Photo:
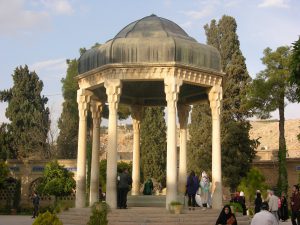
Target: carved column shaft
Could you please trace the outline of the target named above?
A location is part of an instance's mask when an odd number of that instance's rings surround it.
[[[102,103],[94,100],[91,100],[91,104],[90,109],[92,113],[93,124],[92,155],[91,170],[90,191],[90,206],[94,205],[93,204],[99,200],[99,159],[100,139],[100,127],[101,119]]]
[[[131,109],[132,113],[133,127],[133,158],[132,177],[133,181],[131,194],[134,195],[139,195],[140,183],[140,126],[142,115],[142,107],[140,106],[132,106]]]
[[[106,80],[104,84],[106,89],[106,93],[108,98],[109,110],[108,138],[107,159],[107,172],[106,195],[106,201],[112,209],[117,208],[117,189],[116,185],[117,173],[117,114],[119,99],[120,99],[122,83],[119,79],[112,79],[110,80]]]
[[[87,126],[87,115],[88,105],[90,100],[90,96],[86,93],[84,89],[79,89],[77,92],[77,98],[79,114],[79,120],[78,147],[77,164],[76,187],[76,200],[75,204],[76,208],[80,208],[85,207],[85,203],[86,183],[86,148]]]
[[[179,176],[178,174],[179,180],[179,192],[183,194],[185,193],[186,180],[187,174],[187,151],[186,147],[187,139],[187,128],[189,112],[191,108],[189,105],[178,105],[178,113],[180,128],[180,145],[179,164]]]
[[[166,206],[167,210],[170,203],[177,200],[177,157],[176,134],[176,108],[180,87],[182,84],[182,80],[177,79],[173,77],[166,77],[164,81],[165,85],[165,90],[167,105],[167,183]]]
[[[222,209],[222,182],[221,159],[221,155],[220,120],[220,115],[222,95],[222,87],[218,86],[213,86],[210,90],[208,94],[210,103],[212,118],[212,207],[215,209]]]

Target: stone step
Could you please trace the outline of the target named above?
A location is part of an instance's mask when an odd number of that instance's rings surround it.
[[[127,203],[128,207],[165,207],[166,205],[166,196],[164,195],[142,195],[134,196],[128,195],[127,198]]]
[[[108,214],[108,225],[214,225],[219,214],[219,210],[209,209],[202,211],[200,207],[193,210],[184,209],[182,214],[172,214],[164,208],[150,207],[130,207],[127,209],[115,209],[111,210]],[[64,225],[86,225],[89,220],[91,213],[91,208],[72,208],[57,215]],[[248,225],[250,224],[248,216],[237,216],[238,224],[241,225]]]
[[[165,208],[141,207],[130,207],[125,210],[123,209],[111,210],[108,216],[109,225],[210,225],[214,225],[219,215],[220,210],[209,209],[205,210],[201,210],[201,208],[196,208],[195,210],[191,210],[185,209],[182,214],[177,215],[169,213]],[[239,225],[249,225],[249,217],[240,215],[236,217]]]
[[[59,214],[58,213],[58,218],[61,220],[64,225],[86,225],[89,220],[91,213],[91,208],[71,208]]]

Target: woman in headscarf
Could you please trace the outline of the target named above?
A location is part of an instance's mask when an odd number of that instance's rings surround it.
[[[203,209],[206,209],[208,201],[209,190],[210,184],[208,176],[206,172],[204,171],[203,170],[200,183],[201,191],[201,200],[203,205]]]
[[[216,220],[216,225],[237,225],[237,221],[235,216],[231,211],[231,209],[229,205],[225,205],[220,214],[217,221]]]
[[[188,178],[187,179],[186,189],[186,193],[188,196],[188,202],[189,210],[193,209],[194,210],[196,205],[196,201],[195,199],[196,193],[199,187],[199,181],[197,176],[195,176],[195,172],[193,171],[192,170]]]

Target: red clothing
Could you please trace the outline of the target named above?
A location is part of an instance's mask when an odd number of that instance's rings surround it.
[[[297,193],[293,193],[291,199],[291,205],[292,211],[299,211],[300,209],[300,194],[299,192]]]

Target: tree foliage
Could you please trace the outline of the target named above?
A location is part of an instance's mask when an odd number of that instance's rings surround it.
[[[266,192],[266,191],[268,187],[266,183],[265,182],[265,178],[264,176],[258,168],[252,167],[254,168],[251,168],[246,177],[242,178],[240,185],[238,186],[238,190],[243,191],[248,201],[249,202],[253,202],[255,197],[256,191],[259,190],[262,192]]]
[[[166,133],[166,126],[164,118],[164,107],[146,107],[144,110],[144,115],[143,119],[141,123],[141,141],[140,139],[141,147],[141,168],[144,178],[154,178],[164,186],[166,185],[166,156],[167,152]]]
[[[59,165],[57,161],[53,161],[46,164],[46,165],[41,182],[37,188],[38,192],[47,195],[53,195],[57,197],[62,196],[66,196],[72,193],[76,186],[74,178],[73,179],[74,174],[63,167],[63,166]]]
[[[189,171],[193,170],[198,176],[203,171],[211,171],[211,158],[212,156],[211,151],[212,147],[211,132],[212,128],[211,117],[211,111],[209,107],[208,103],[194,105],[191,115],[191,119],[192,123],[189,125],[189,129],[190,139],[187,144],[188,148],[187,149],[187,153],[188,169]],[[206,123],[202,122],[206,121]]]
[[[10,158],[13,159],[17,158],[17,153],[13,147],[12,145],[13,137],[11,131],[9,130],[9,126],[8,124],[2,123],[0,126],[0,160],[6,161],[5,160]]]
[[[290,64],[290,69],[291,73],[290,80],[292,85],[296,85],[297,101],[300,102],[300,35],[299,38],[296,42],[293,43],[292,50],[292,54]]]
[[[282,46],[273,51],[269,48],[264,49],[264,56],[262,59],[262,63],[266,66],[265,70],[261,71],[253,81],[248,93],[248,107],[253,110],[253,112],[261,118],[270,118],[270,113],[278,109],[279,113],[279,149],[278,153],[279,167],[278,188],[280,192],[287,192],[288,184],[286,165],[286,157],[287,151],[286,146],[284,125],[285,121],[284,111],[286,98],[293,102],[295,97],[295,93],[289,82],[290,77],[289,64],[290,66],[291,53],[290,48],[286,46]]]
[[[77,69],[78,67],[78,62],[77,58],[72,60],[67,60],[68,67],[66,77],[61,80],[62,84],[62,92],[64,99],[63,105],[63,109],[60,117],[58,121],[58,127],[60,131],[57,141],[58,154],[59,158],[63,158],[74,159],[77,157],[78,130],[79,122],[78,114],[77,95],[77,90],[79,87],[77,82],[74,77],[78,75]]]
[[[22,66],[16,68],[12,76],[13,80],[13,87],[7,90],[0,91],[0,101],[8,102],[8,106],[6,110],[6,117],[10,120],[10,124],[8,126],[8,132],[12,134],[12,143],[13,152],[16,152],[18,158],[26,158],[39,156],[39,158],[44,158],[48,156],[48,146],[46,142],[50,124],[49,115],[49,109],[45,106],[48,100],[47,98],[41,95],[43,87],[43,83],[35,72],[30,72],[26,64],[23,68]]]
[[[251,79],[247,71],[245,60],[240,49],[240,45],[236,31],[237,27],[236,20],[232,17],[224,15],[219,21],[212,20],[209,26],[207,23],[204,27],[207,38],[207,44],[212,45],[220,51],[222,70],[226,73],[223,79],[223,97],[221,115],[221,134],[222,164],[223,178],[227,186],[228,184],[233,191],[240,182],[241,177],[245,176],[249,169],[255,152],[254,148],[256,142],[249,138],[250,123],[246,119],[251,115],[246,108],[243,100],[248,86]],[[192,119],[190,127],[191,143],[188,147],[189,157],[188,168],[200,168],[202,169],[210,167],[211,157],[211,118],[209,104],[202,104],[201,106],[193,106]],[[205,160],[199,159],[203,157]],[[198,158],[191,158],[194,156]],[[208,169],[210,173],[211,168]]]
[[[4,187],[5,186],[5,182],[8,176],[9,172],[8,166],[7,165],[4,161],[0,160],[0,189]]]
[[[291,75],[290,79],[291,85],[297,86],[296,87],[296,99],[299,103],[300,101],[300,35],[299,38],[294,44],[293,42],[292,53],[290,64]],[[300,132],[298,135],[298,139],[300,142]]]

